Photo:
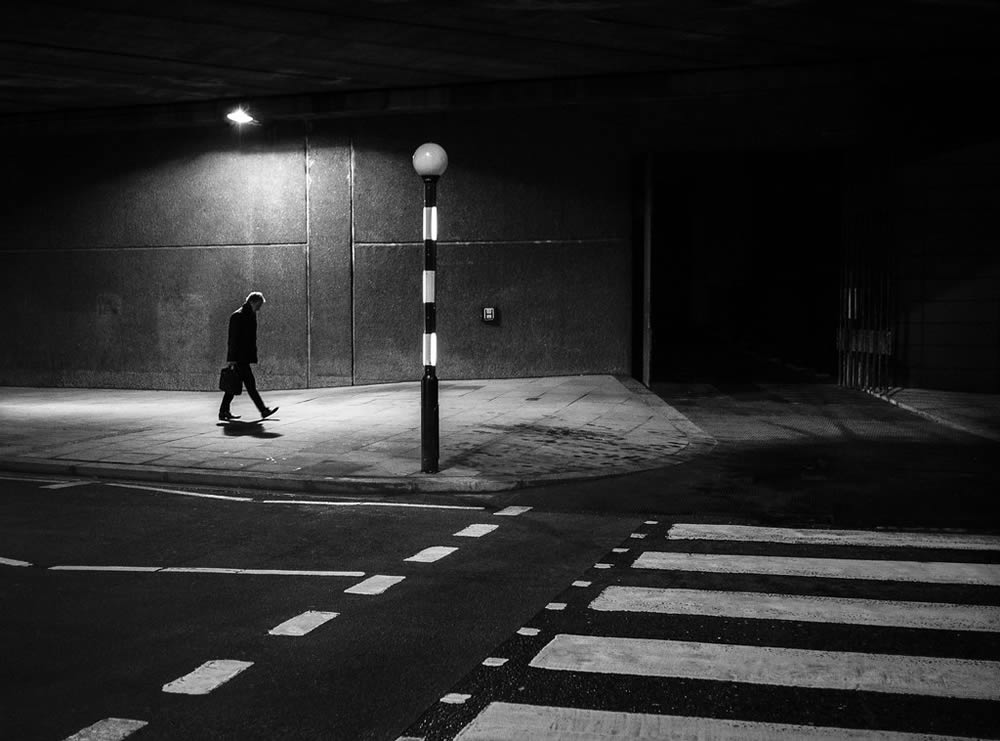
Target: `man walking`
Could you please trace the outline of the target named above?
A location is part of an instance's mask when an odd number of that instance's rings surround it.
[[[232,314],[229,321],[227,361],[230,367],[235,369],[242,380],[248,394],[258,409],[263,420],[277,412],[278,407],[271,409],[265,406],[257,390],[254,376],[250,364],[258,362],[256,338],[257,326],[257,313],[266,301],[260,292],[253,291],[248,295],[244,304]],[[232,393],[226,392],[219,411],[219,420],[226,421],[240,418],[231,413],[231,403],[234,397]]]

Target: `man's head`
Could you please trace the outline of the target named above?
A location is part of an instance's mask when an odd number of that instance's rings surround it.
[[[254,312],[258,312],[265,302],[263,294],[257,291],[253,291],[247,297],[245,303],[249,304]]]

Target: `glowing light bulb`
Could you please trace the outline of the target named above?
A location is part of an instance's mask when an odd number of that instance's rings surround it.
[[[242,108],[238,108],[227,114],[227,119],[238,124],[245,124],[253,122],[255,119]]]

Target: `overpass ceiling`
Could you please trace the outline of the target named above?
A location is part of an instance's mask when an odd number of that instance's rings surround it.
[[[154,3],[135,0],[61,1],[7,0],[0,10],[0,116],[289,95],[348,92],[499,82],[830,64],[957,65],[956,69],[996,68],[1000,35],[1000,4],[991,0],[867,0],[863,3],[817,0],[466,0],[459,1],[371,0],[326,3],[319,0],[174,0]]]

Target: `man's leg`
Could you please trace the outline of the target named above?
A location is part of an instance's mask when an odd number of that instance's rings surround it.
[[[219,413],[220,418],[222,417],[231,415],[231,404],[234,397],[233,393],[225,392],[220,408]]]
[[[267,410],[257,390],[254,376],[251,368],[248,363],[241,363],[236,365],[244,384],[246,392],[256,406],[262,417]]]

